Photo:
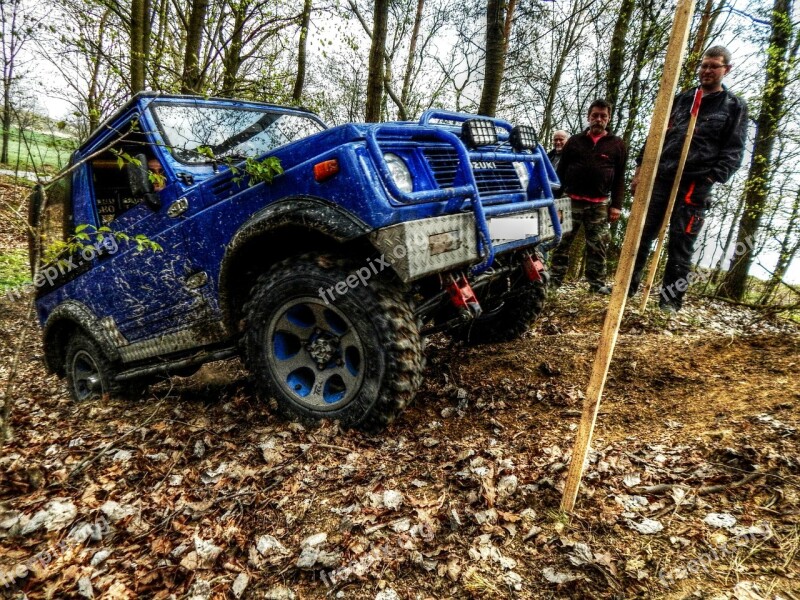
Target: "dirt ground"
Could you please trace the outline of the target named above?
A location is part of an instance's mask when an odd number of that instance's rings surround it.
[[[0,597],[205,598],[639,598],[800,599],[800,451],[797,444],[800,421],[800,329],[786,321],[765,320],[756,312],[693,297],[679,317],[667,320],[656,310],[640,316],[628,308],[608,379],[589,462],[574,515],[559,513],[561,494],[607,301],[574,284],[553,295],[535,329],[518,342],[473,348],[456,345],[443,335],[428,340],[426,379],[413,405],[382,435],[370,436],[328,424],[308,428],[275,418],[257,398],[238,360],[208,365],[193,377],[160,383],[141,402],[111,398],[79,405],[70,402],[63,382],[44,373],[38,328],[29,320],[26,302],[0,299],[0,381],[5,385],[19,350],[19,368],[10,395],[14,438],[0,452]],[[0,242],[19,244],[19,239],[0,232]]]

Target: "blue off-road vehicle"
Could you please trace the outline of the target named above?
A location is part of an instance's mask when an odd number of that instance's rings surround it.
[[[345,125],[329,128],[308,111],[253,102],[141,93],[98,128],[73,156],[68,170],[56,182],[33,193],[30,210],[36,309],[43,331],[47,369],[65,377],[75,400],[126,391],[165,375],[188,375],[204,363],[240,354],[253,375],[261,397],[296,417],[338,419],[346,426],[375,430],[390,422],[416,394],[423,372],[423,336],[442,330],[469,343],[504,341],[521,335],[542,309],[547,276],[537,251],[556,242],[570,222],[569,205],[553,199],[557,178],[531,128],[483,116],[428,110],[418,122]],[[55,242],[71,242],[55,261],[36,260]]]

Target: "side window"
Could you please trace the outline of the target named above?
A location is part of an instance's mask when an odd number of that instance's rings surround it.
[[[150,169],[154,169],[153,165],[157,163],[149,151],[149,144],[144,134],[137,130],[136,126],[127,126],[123,131],[127,129],[128,133],[115,142],[106,150],[90,161],[90,173],[98,213],[101,225],[108,225],[127,211],[143,202],[143,198],[134,196],[126,167],[132,157],[143,157]]]
[[[125,168],[119,166],[116,159],[100,158],[91,161],[91,171],[98,213],[102,225],[106,225],[140,202],[133,197]]]
[[[71,176],[66,176],[58,179],[47,187],[37,186],[30,197],[29,206],[29,222],[31,229],[29,233],[29,249],[32,273],[34,260],[37,256],[40,261],[44,261],[47,250],[67,241],[72,233],[72,221],[70,196],[71,190]]]

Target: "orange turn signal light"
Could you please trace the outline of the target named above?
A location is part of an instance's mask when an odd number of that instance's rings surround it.
[[[339,173],[339,165],[338,160],[334,159],[314,164],[314,177],[317,182],[322,182]]]

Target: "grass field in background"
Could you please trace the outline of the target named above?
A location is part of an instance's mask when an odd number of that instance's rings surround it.
[[[28,257],[27,249],[13,249],[0,252],[0,294],[3,294],[9,290],[17,288],[21,286],[30,280]]]
[[[12,129],[9,147],[9,162],[2,167],[12,170],[36,172],[54,172],[66,165],[72,152],[77,147],[77,141],[71,138],[66,138],[46,133],[28,130],[24,131],[21,137],[17,129]]]

